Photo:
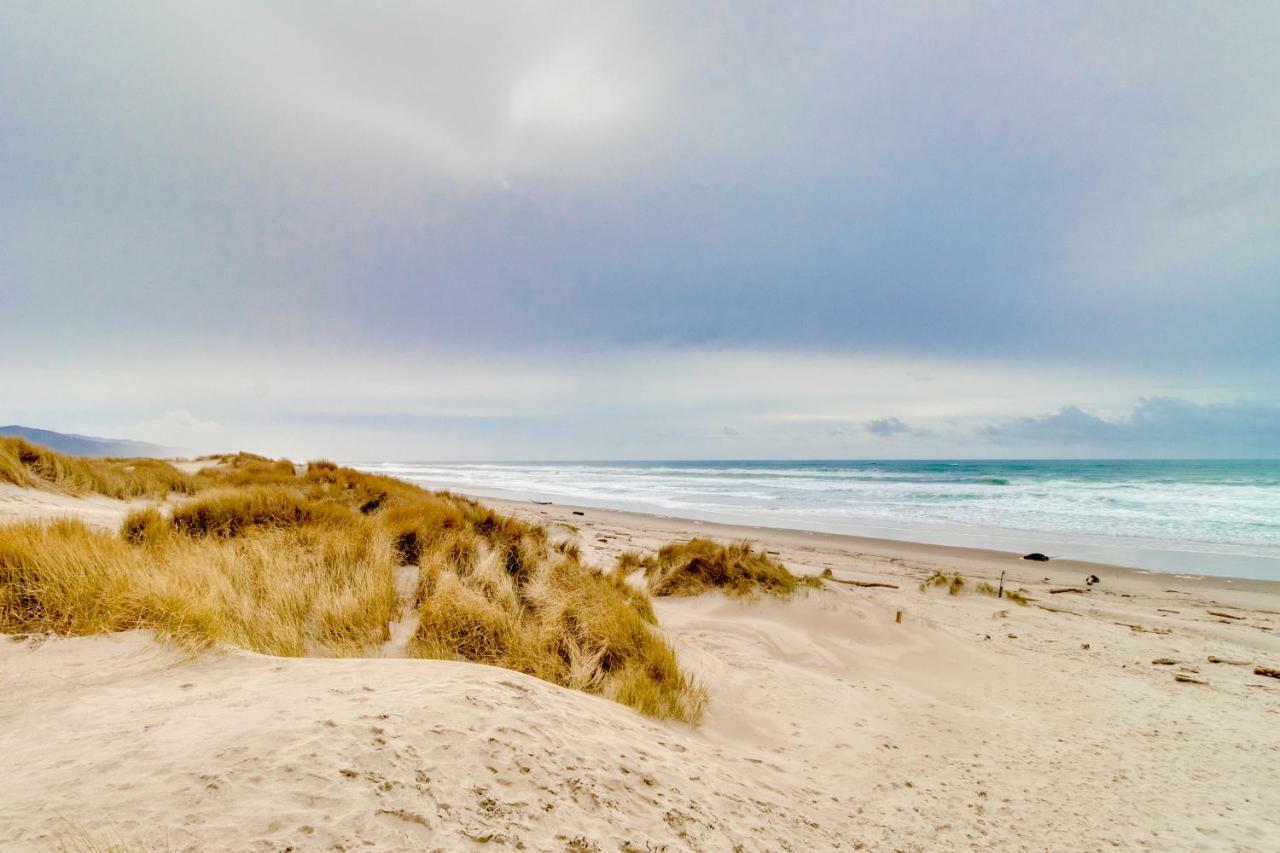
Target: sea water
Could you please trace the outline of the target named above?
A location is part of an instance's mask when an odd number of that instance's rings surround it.
[[[358,466],[434,488],[448,488],[472,495],[549,501],[650,512],[688,518],[1017,551],[1041,551],[1047,554],[1159,570],[1280,580],[1280,460],[1059,460],[935,461],[728,461],[501,463],[368,462]]]

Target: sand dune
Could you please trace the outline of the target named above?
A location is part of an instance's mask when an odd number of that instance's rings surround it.
[[[1074,565],[1022,566],[1005,556],[866,542],[755,529],[746,533],[797,569],[899,584],[899,590],[832,585],[787,602],[730,600],[718,595],[656,602],[659,618],[685,663],[711,690],[711,705],[700,728],[645,719],[624,706],[503,670],[469,664],[397,659],[282,659],[226,650],[191,658],[140,633],[77,639],[22,638],[0,641],[0,750],[6,769],[0,809],[0,847],[48,850],[73,825],[91,834],[174,850],[522,848],[535,850],[1024,849],[1272,850],[1280,843],[1280,682],[1207,657],[1280,664],[1280,599],[1273,585],[1106,570],[1101,586],[1087,593],[1048,594],[1078,574]],[[575,526],[585,554],[602,563],[627,548],[698,534],[741,536],[745,531],[595,510],[509,505],[532,519]],[[994,577],[1003,569],[1036,600],[1024,608],[983,595],[918,590],[919,579],[938,566]],[[1202,686],[1174,680],[1193,671]]]

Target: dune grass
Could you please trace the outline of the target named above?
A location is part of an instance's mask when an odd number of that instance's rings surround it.
[[[0,525],[0,631],[88,635],[142,627],[195,647],[222,642],[274,655],[356,656],[368,654],[390,638],[390,624],[412,607],[416,625],[407,653],[414,657],[464,660],[501,666],[621,702],[650,715],[696,722],[705,706],[706,692],[681,670],[673,650],[657,630],[647,594],[582,562],[576,547],[550,541],[545,528],[500,515],[471,500],[320,461],[300,471],[290,462],[238,454],[216,457],[190,481],[191,499],[130,512],[117,536],[71,521]],[[396,577],[406,570],[417,574],[416,595],[408,603],[398,598]],[[63,487],[56,478],[44,478],[45,488]],[[54,470],[65,461],[53,453]]]
[[[97,459],[66,456],[17,437],[0,437],[0,481],[26,487],[46,489],[76,495],[95,493],[115,498],[163,498],[172,493],[191,494],[200,489],[196,480],[165,461],[150,459]]]
[[[745,542],[725,545],[706,539],[694,539],[684,543],[672,543],[661,548],[655,556],[645,558],[631,551],[620,556],[615,572],[623,578],[638,568],[643,569],[649,593],[656,596],[691,596],[715,589],[737,596],[752,596],[765,593],[781,597],[790,596],[801,588],[820,587],[821,581],[816,578],[793,575],[785,566]]]
[[[387,639],[387,627],[398,611],[391,549],[368,528],[320,529],[310,527],[271,529],[235,538],[193,539],[163,527],[135,543],[66,519],[51,524],[25,523],[0,526],[0,628],[7,632],[50,632],[66,635],[86,635],[142,628],[152,629],[194,647],[222,641],[263,653],[289,656],[358,654]]]
[[[467,526],[447,528],[425,544],[420,555],[420,620],[409,650],[415,655],[433,658],[461,658],[506,667],[573,688],[604,695],[652,715],[694,721],[702,714],[706,693],[681,672],[672,648],[653,630],[654,616],[646,596],[619,579],[582,564],[573,549],[558,549],[548,544],[545,529],[507,519],[480,518]]]
[[[940,587],[946,588],[950,595],[958,595],[971,587],[975,593],[1001,598],[1000,588],[986,581],[971,581],[958,572],[948,573],[936,570],[921,582],[919,589],[923,592]],[[1030,603],[1024,590],[1005,589],[1002,597],[1024,606]]]

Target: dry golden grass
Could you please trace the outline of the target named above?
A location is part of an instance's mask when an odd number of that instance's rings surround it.
[[[813,577],[797,577],[765,553],[754,550],[747,541],[726,546],[707,539],[694,539],[684,543],[673,543],[662,547],[654,557],[642,558],[633,552],[624,553],[619,559],[615,572],[623,578],[637,568],[643,568],[650,593],[657,596],[692,596],[717,588],[731,595],[748,596],[764,593],[785,597],[804,587],[820,587],[822,581]]]
[[[8,632],[50,632],[66,635],[87,635],[148,627],[193,647],[221,641],[264,653],[289,656],[358,654],[387,639],[387,627],[398,611],[392,551],[370,528],[265,530],[233,539],[191,539],[148,519],[149,536],[130,542],[70,520],[50,524],[26,523],[0,526],[0,628]]]
[[[192,646],[221,642],[275,655],[363,655],[390,639],[390,624],[408,607],[417,608],[417,625],[407,653],[416,657],[469,660],[517,670],[564,686],[606,696],[655,716],[697,721],[706,701],[705,691],[681,671],[673,650],[659,634],[647,594],[581,563],[576,547],[550,543],[546,530],[491,511],[472,500],[319,461],[299,473],[292,463],[239,454],[217,458],[190,481],[196,496],[175,505],[169,513],[150,507],[129,514],[116,537],[73,521],[0,525],[0,631],[85,635],[145,627]],[[414,601],[398,600],[395,575],[409,565],[419,574]]]
[[[165,461],[150,459],[95,459],[66,456],[16,437],[0,437],[0,481],[27,487],[47,489],[75,495],[96,493],[115,498],[146,497],[163,498],[171,493],[190,494],[198,490],[196,480]]]
[[[705,692],[681,671],[673,650],[653,628],[654,616],[647,597],[616,576],[606,575],[581,563],[575,548],[550,546],[545,529],[485,511],[463,515],[425,535],[418,531],[420,621],[409,650],[421,657],[472,660],[516,670],[568,687],[604,695],[651,715],[696,722],[706,702]]]
[[[986,581],[980,581],[973,583],[957,572],[947,573],[935,570],[931,575],[921,582],[920,587],[921,592],[937,587],[945,587],[951,595],[958,595],[971,585],[976,593],[1000,598],[1000,588]],[[1024,590],[1005,590],[1002,597],[1024,606],[1029,603]]]

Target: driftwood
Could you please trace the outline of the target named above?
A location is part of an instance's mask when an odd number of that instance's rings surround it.
[[[1175,665],[1181,663],[1180,661],[1170,658],[1159,658],[1152,660],[1152,664],[1160,666]]]
[[[1039,604],[1034,605],[1043,610],[1050,612],[1068,614],[1066,615],[1081,616],[1079,613],[1065,609],[1057,608]]]
[[[1180,613],[1180,611],[1171,609],[1161,608],[1157,608],[1158,612],[1178,614]]]
[[[1174,678],[1176,682],[1203,685],[1207,685],[1209,682],[1187,675],[1179,674],[1175,674]]]
[[[1214,616],[1232,620],[1243,620],[1245,617],[1219,611],[1206,610],[1206,613]]]
[[[1171,629],[1165,628],[1149,628],[1139,624],[1119,622],[1114,622],[1114,624],[1127,627],[1136,632],[1160,634],[1168,634],[1172,633]]]
[[[1052,589],[1048,590],[1050,594],[1072,593],[1089,593],[1088,589],[1077,588],[1073,587],[1063,587],[1065,588]]]
[[[830,577],[825,579],[839,583],[864,588],[880,588],[899,589],[898,585],[889,583],[839,579],[839,578]]]
[[[1259,666],[1254,669],[1254,674],[1273,678],[1280,679],[1280,669]]]
[[[1206,657],[1209,663],[1222,664],[1236,666],[1247,666],[1251,663],[1247,661],[1234,660],[1223,658],[1216,656],[1210,655]]]

